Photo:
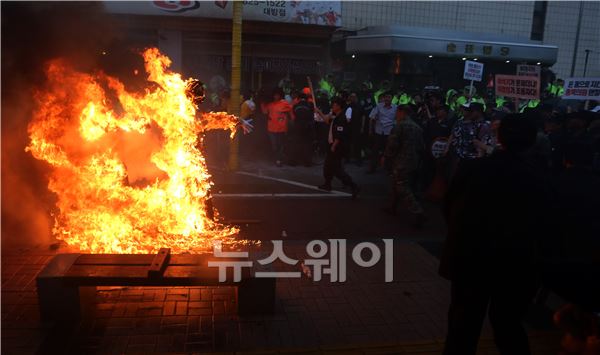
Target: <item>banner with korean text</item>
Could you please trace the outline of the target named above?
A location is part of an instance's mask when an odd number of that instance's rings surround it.
[[[562,97],[564,99],[587,100],[600,100],[600,76],[595,78],[570,78],[565,80],[564,87],[564,93]]]
[[[540,81],[539,77],[510,75],[495,75],[495,91],[497,96],[509,97],[521,99],[539,99],[540,95]]]
[[[463,77],[466,80],[478,81],[479,82],[482,80],[484,64],[473,61],[465,61],[465,63]]]

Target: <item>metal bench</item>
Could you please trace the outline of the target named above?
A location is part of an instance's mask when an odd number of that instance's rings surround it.
[[[45,322],[70,322],[78,320],[94,302],[96,286],[235,286],[238,314],[243,315],[273,313],[275,298],[275,278],[256,278],[255,273],[259,268],[263,271],[268,270],[256,262],[250,267],[241,268],[241,281],[233,282],[233,268],[227,268],[227,281],[219,282],[219,267],[208,267],[208,261],[243,261],[239,259],[216,257],[211,254],[183,255],[171,255],[169,249],[164,248],[157,254],[57,254],[36,278],[41,318]]]

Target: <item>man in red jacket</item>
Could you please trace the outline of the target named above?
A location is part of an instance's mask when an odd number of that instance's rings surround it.
[[[267,128],[269,137],[277,166],[281,166],[282,164],[286,134],[288,129],[288,122],[292,109],[291,105],[287,101],[283,99],[284,94],[282,88],[276,88],[273,93],[273,101],[266,106],[265,114],[267,114],[268,120]]]

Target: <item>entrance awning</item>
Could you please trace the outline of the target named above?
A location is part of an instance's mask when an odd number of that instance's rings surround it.
[[[375,53],[413,53],[437,56],[477,58],[483,59],[521,61],[534,63],[539,62],[545,65],[551,65],[556,62],[558,51],[558,46],[545,45],[540,42],[523,39],[519,39],[495,35],[463,32],[441,29],[394,26],[377,26],[358,31],[356,35],[346,37],[346,54]]]

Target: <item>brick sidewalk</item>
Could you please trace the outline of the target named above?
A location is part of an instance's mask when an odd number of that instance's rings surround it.
[[[394,283],[384,283],[383,261],[371,268],[357,267],[349,257],[347,283],[330,283],[326,274],[320,282],[304,279],[277,279],[276,315],[239,318],[235,313],[234,289],[229,287],[188,287],[184,288],[126,287],[99,287],[93,312],[72,329],[58,329],[40,325],[34,278],[55,253],[48,250],[15,250],[2,256],[2,354],[54,353],[101,354],[230,352],[245,353],[262,353],[325,354],[435,354],[440,353],[446,329],[446,315],[449,299],[449,283],[437,276],[437,260],[416,244],[396,241],[394,251]],[[551,354],[556,345],[556,334],[532,334],[532,346],[537,354]],[[487,323],[480,344],[480,354],[496,354]],[[297,243],[289,247],[285,244],[286,255],[299,260],[304,259],[304,246]]]

